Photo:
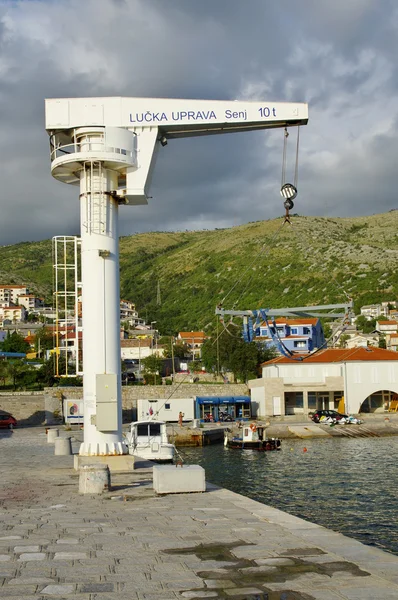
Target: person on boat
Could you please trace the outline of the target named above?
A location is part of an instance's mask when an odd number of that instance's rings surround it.
[[[183,414],[181,410],[179,413],[178,419],[178,423],[181,428],[183,423],[184,412]]]

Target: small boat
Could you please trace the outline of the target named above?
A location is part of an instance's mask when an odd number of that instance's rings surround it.
[[[148,420],[146,421],[140,421],[132,422],[130,426],[130,430],[126,435],[126,442],[128,446],[129,454],[148,460],[165,463],[173,461],[175,453],[175,445],[168,442],[166,422],[155,420]]]
[[[227,430],[224,435],[224,446],[231,448],[245,450],[252,450],[265,451],[280,450],[281,446],[281,441],[277,438],[265,438],[265,427],[260,425],[258,427],[254,422],[249,425],[244,425],[242,433],[242,437],[231,436]]]

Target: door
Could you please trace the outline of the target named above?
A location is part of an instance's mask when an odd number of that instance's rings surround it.
[[[280,416],[281,414],[281,397],[279,396],[274,396],[272,397],[273,407],[273,416]]]

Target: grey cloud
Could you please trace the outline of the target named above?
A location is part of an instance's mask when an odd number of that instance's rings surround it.
[[[217,99],[252,98],[310,102],[310,122],[302,131],[297,211],[301,214],[347,215],[366,214],[396,208],[394,149],[398,105],[395,97],[398,80],[396,62],[398,17],[393,1],[383,2],[383,11],[371,0],[320,2],[313,0],[274,2],[267,0],[230,1],[196,0],[68,0],[9,3],[0,0],[0,95],[1,209],[0,244],[65,235],[79,231],[78,189],[51,179],[47,135],[44,129],[44,97],[120,95]],[[281,215],[280,179],[282,155],[282,131],[273,131],[169,141],[167,148],[161,148],[148,207],[121,208],[121,235],[139,231],[223,227]]]

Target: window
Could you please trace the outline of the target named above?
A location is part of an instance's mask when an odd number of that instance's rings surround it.
[[[310,333],[310,329],[308,327],[304,327],[303,329],[303,333],[306,335],[309,335]]]
[[[317,402],[316,401],[316,392],[308,392],[308,408],[311,409],[316,409]]]
[[[141,424],[137,426],[137,435],[140,436],[147,436],[148,434],[148,424]]]
[[[293,335],[297,335],[298,330],[296,329],[298,328],[291,328],[291,334]]]
[[[165,405],[165,409],[168,410],[172,409],[171,408],[171,405],[166,403]]]
[[[295,395],[295,406],[298,408],[303,408],[303,392],[296,392]]]
[[[150,435],[153,436],[160,435],[160,424],[152,423],[150,425]]]
[[[306,342],[304,341],[295,341],[294,343],[294,347],[299,348],[306,348]]]

